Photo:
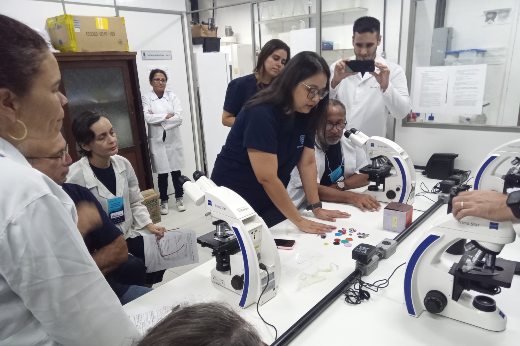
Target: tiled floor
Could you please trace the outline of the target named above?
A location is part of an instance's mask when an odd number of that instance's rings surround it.
[[[196,233],[197,237],[207,233],[212,230],[211,220],[203,215],[205,214],[205,206],[195,206],[189,197],[185,196],[184,203],[187,211],[181,212],[177,211],[175,198],[170,195],[169,204],[170,207],[168,215],[162,215],[162,221],[158,225],[163,226],[168,229],[171,229],[179,227],[193,229]],[[163,281],[153,286],[153,288],[159,287],[165,283],[172,280],[206,262],[212,259],[211,252],[208,248],[203,248],[198,244],[197,244],[199,252],[199,263],[185,266],[168,269],[163,277]]]

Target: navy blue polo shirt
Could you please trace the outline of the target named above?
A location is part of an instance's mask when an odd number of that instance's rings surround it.
[[[102,225],[99,229],[89,232],[84,238],[85,245],[90,253],[100,249],[110,244],[123,234],[110,219],[94,195],[87,188],[74,184],[65,183],[61,186],[73,201],[75,205],[81,202],[90,202],[95,204],[101,217]],[[123,296],[130,286],[116,283],[113,276],[117,271],[117,269],[105,277],[107,281],[118,297]]]
[[[228,85],[223,109],[228,112],[233,114],[236,116],[241,111],[243,107],[250,98],[254,96],[257,92],[267,85],[261,84],[257,84],[257,79],[254,74],[250,74],[243,77],[240,77],[231,81]]]
[[[298,113],[287,115],[278,107],[266,104],[261,104],[240,112],[236,118],[235,122],[220,153],[217,157],[211,178],[217,185],[230,188],[242,196],[257,212],[267,206],[270,200],[262,186],[258,181],[255,175],[247,152],[249,148],[277,155],[278,163],[278,176],[284,186],[288,185],[291,172],[300,160],[305,146],[314,149],[314,134],[308,128],[309,115]]]
[[[341,141],[334,145],[330,145],[328,149],[324,152],[325,154],[325,168],[324,173],[320,181],[320,185],[325,186],[330,186],[334,183],[331,179],[330,174],[337,169],[341,169],[341,173],[340,177],[342,177],[344,173],[343,161],[343,157],[341,147]],[[337,179],[336,181],[341,181],[341,179]]]

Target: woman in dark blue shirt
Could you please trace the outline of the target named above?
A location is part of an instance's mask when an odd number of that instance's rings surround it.
[[[314,141],[317,125],[326,122],[330,71],[324,59],[312,52],[301,52],[292,59],[272,83],[253,97],[239,114],[216,161],[211,178],[217,185],[227,187],[241,195],[270,227],[288,218],[302,231],[310,233],[330,232],[334,227],[304,219],[292,202],[286,190],[291,171],[297,166],[299,170],[308,202],[313,206],[313,213],[317,218],[332,221],[337,217],[350,217],[347,213],[322,209],[319,202],[316,165],[314,150]]]
[[[235,79],[229,83],[226,94],[223,110],[222,121],[223,125],[230,127],[233,125],[236,116],[242,109],[246,102],[260,90],[264,88],[271,83],[272,79],[278,75],[285,65],[290,59],[290,48],[283,41],[276,39],[272,39],[263,46],[258,57],[258,61],[253,74],[248,75]]]

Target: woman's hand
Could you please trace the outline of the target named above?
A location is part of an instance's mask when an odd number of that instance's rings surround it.
[[[328,210],[320,208],[314,208],[313,212],[316,218],[324,220],[329,221],[335,222],[337,220],[334,218],[348,218],[351,216],[349,213],[343,212],[336,210]]]
[[[302,231],[308,233],[316,234],[329,233],[336,229],[336,227],[334,226],[324,224],[315,222],[307,219],[302,218],[302,219],[294,224]]]
[[[164,232],[168,231],[163,227],[161,226],[157,226],[151,223],[147,225],[148,230],[153,234],[155,234],[158,240],[162,238],[164,236]]]

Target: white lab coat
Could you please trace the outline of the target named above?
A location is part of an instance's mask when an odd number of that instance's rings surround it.
[[[341,142],[341,148],[344,161],[344,175],[337,180],[341,181],[355,174],[359,173],[359,169],[360,169],[368,164],[365,151],[363,149],[356,146],[348,139],[342,135]],[[296,166],[291,173],[291,178],[287,188],[288,193],[295,206],[298,208],[306,201],[306,198],[298,168]],[[315,155],[317,167],[317,182],[319,184],[326,169],[326,164],[325,153],[321,150],[315,147]],[[331,167],[332,170],[336,169]]]
[[[169,91],[165,91],[163,96],[160,100],[155,93],[156,92],[152,91],[146,95],[142,96],[142,101],[145,121],[148,123],[148,141],[151,155],[152,169],[154,173],[169,173],[173,171],[178,171],[184,168],[184,160],[183,147],[180,129],[182,122],[182,109],[180,101],[176,95]],[[175,115],[169,119],[165,119],[168,114]],[[163,143],[163,134],[166,130],[166,138]],[[150,109],[154,114],[148,113]]]
[[[123,197],[125,221],[116,225],[121,231],[126,239],[131,238],[150,233],[146,227],[151,221],[148,210],[142,203],[144,199],[140,191],[136,175],[129,161],[125,158],[119,155],[115,155],[110,158],[114,169],[116,180],[116,195],[114,196],[95,176],[90,165],[87,157],[82,158],[71,166],[67,178],[67,183],[77,184],[88,188],[97,199],[108,215],[108,200],[117,197]]]
[[[330,88],[330,98],[337,99],[346,105],[346,119],[348,124],[348,128],[355,128],[369,136],[386,136],[386,128],[388,113],[397,119],[401,119],[407,116],[411,110],[411,101],[408,91],[406,76],[402,68],[398,65],[379,57],[375,60],[389,67],[390,71],[390,81],[387,90],[383,93],[378,82],[371,74],[367,73],[362,77],[360,73],[346,78],[339,83],[335,89]],[[332,81],[334,74],[334,67],[339,60],[330,66],[331,76],[330,80]],[[353,60],[357,58],[354,56],[349,58]],[[376,72],[380,71],[376,66]]]
[[[126,315],[117,297],[108,284],[89,253],[76,226],[77,214],[73,201],[61,188],[45,175],[32,168],[19,151],[6,141],[0,138],[0,346],[28,346],[85,345],[114,346],[127,345],[132,338],[138,338],[139,334]]]

